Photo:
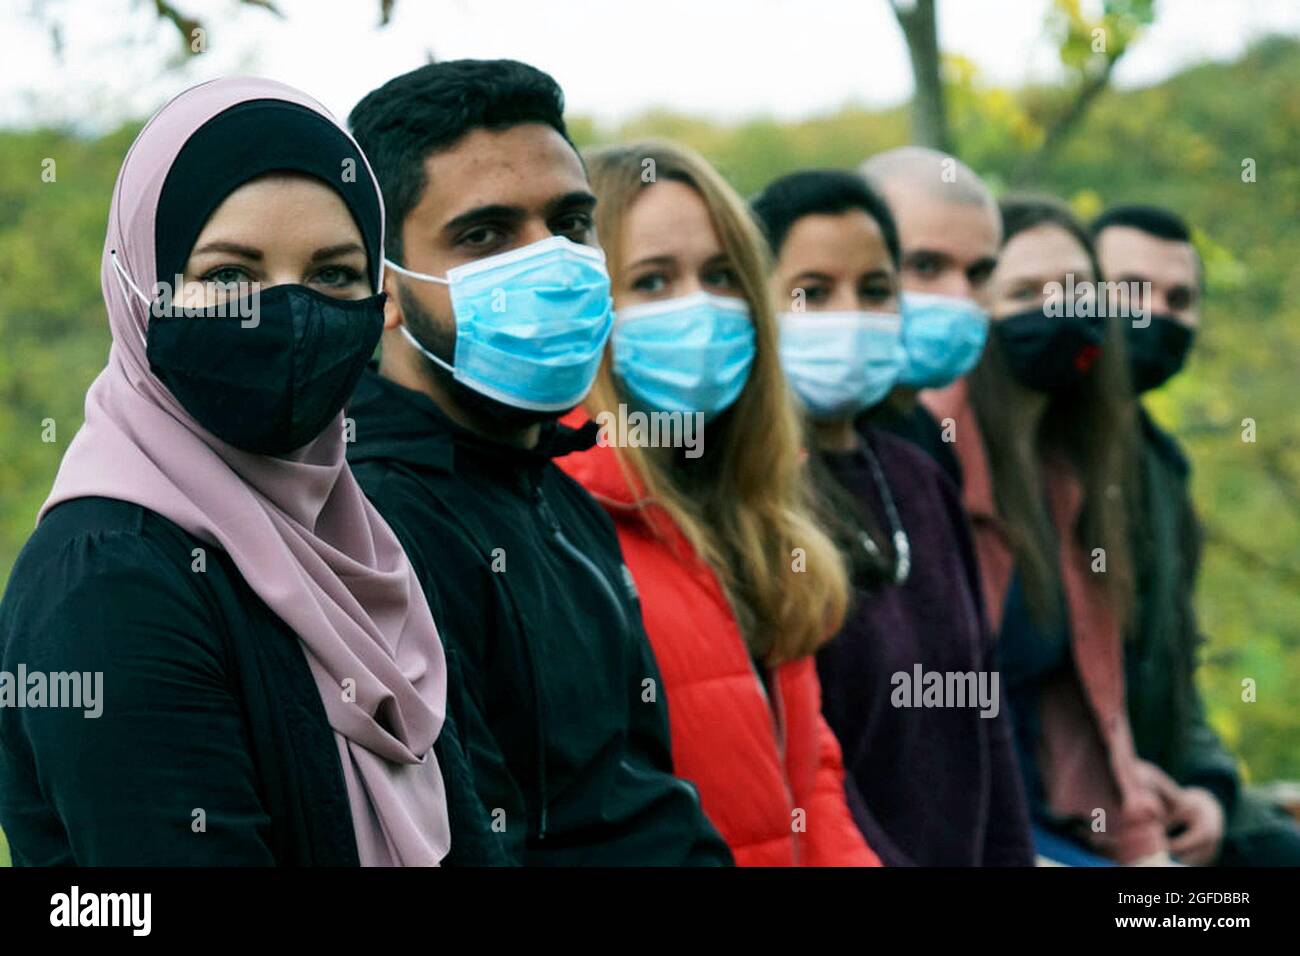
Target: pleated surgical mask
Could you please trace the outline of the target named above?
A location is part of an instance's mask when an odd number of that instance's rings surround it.
[[[415,272],[390,261],[387,266],[403,276],[449,286],[456,329],[455,351],[450,364],[427,348],[402,324],[402,332],[414,347],[464,385],[503,404],[526,410],[563,412],[579,404],[593,385],[613,323],[610,283],[602,250],[557,236],[449,269],[444,277]]]
[[[897,312],[849,311],[787,312],[780,317],[780,346],[782,365],[791,387],[812,418],[826,420],[850,417],[879,403],[895,385],[908,358],[901,340],[902,318]]]
[[[633,399],[646,410],[703,414],[706,421],[730,407],[741,396],[755,356],[755,334],[749,306],[745,300],[701,291],[686,296],[619,308],[613,338],[614,371]]]

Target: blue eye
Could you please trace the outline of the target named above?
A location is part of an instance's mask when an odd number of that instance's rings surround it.
[[[251,281],[247,272],[242,268],[235,266],[222,266],[211,270],[202,277],[202,282],[218,285],[229,285]]]

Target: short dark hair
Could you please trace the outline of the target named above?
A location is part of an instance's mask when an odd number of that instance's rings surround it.
[[[1203,292],[1206,284],[1204,264],[1192,241],[1191,231],[1186,222],[1177,214],[1163,207],[1139,204],[1124,204],[1110,207],[1092,221],[1089,228],[1094,239],[1098,238],[1104,229],[1115,226],[1130,227],[1159,239],[1192,245],[1195,258],[1198,284]]]
[[[475,128],[499,130],[527,123],[541,123],[553,128],[572,145],[563,117],[565,96],[551,75],[519,61],[462,59],[428,64],[392,79],[363,98],[350,113],[349,126],[373,168],[380,185],[386,208],[385,244],[387,257],[402,263],[401,233],[404,221],[418,203],[426,187],[424,160],[432,153],[450,147]]]
[[[1089,228],[1095,238],[1107,227],[1122,226],[1134,228],[1157,238],[1179,242],[1191,243],[1191,233],[1185,221],[1175,213],[1167,209],[1151,205],[1126,204],[1110,207],[1093,220]]]
[[[773,254],[778,255],[793,225],[806,216],[817,214],[837,214],[858,208],[873,218],[879,227],[893,263],[897,268],[901,254],[897,228],[887,203],[860,175],[843,170],[817,169],[794,172],[776,179],[751,200],[750,206],[771,247]]]
[[[1094,241],[1092,236],[1080,220],[1065,203],[1051,196],[1027,194],[1006,196],[999,204],[1003,225],[1003,246],[1007,244],[1015,235],[1041,225],[1054,225],[1068,232],[1085,250],[1097,279],[1102,278]]]

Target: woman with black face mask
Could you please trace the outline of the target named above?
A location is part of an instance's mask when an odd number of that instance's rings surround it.
[[[113,196],[101,272],[112,340],[107,366],[87,392],[85,422],[72,443],[0,604],[0,670],[16,679],[13,705],[0,708],[0,820],[18,865],[260,865],[271,864],[435,865],[449,852],[448,804],[434,746],[444,722],[446,672],[439,638],[417,581],[395,536],[367,501],[345,465],[343,406],[379,338],[385,305],[381,289],[383,210],[378,186],[355,142],[316,102],[281,83],[242,78],[207,82],[176,97],[147,123],[124,161]]]
[[[989,287],[992,332],[981,362],[965,380],[922,398],[951,436],[964,473],[963,504],[972,520],[986,609],[999,636],[998,654],[1040,853],[1062,862],[1092,865],[1169,862],[1165,812],[1156,768],[1137,757],[1126,711],[1122,650],[1134,593],[1128,526],[1136,469],[1131,393],[1121,318],[1104,315],[1111,303],[1097,301],[1099,268],[1089,235],[1066,207],[1054,200],[1023,198],[1003,202],[1004,245]]]

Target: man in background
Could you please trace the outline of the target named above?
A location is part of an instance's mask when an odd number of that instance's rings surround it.
[[[927,148],[908,146],[878,154],[862,163],[858,170],[886,200],[897,224],[901,247],[900,273],[905,346],[909,358],[897,386],[873,414],[873,422],[917,444],[935,458],[957,484],[961,483],[960,467],[949,443],[943,440],[941,425],[915,400],[919,389],[944,387],[971,370],[979,359],[987,335],[988,319],[978,300],[997,262],[1002,230],[997,204],[987,187],[969,167],[949,155]]]
[[[1134,525],[1138,599],[1134,638],[1126,647],[1126,677],[1130,718],[1139,755],[1156,766],[1151,771],[1170,812],[1172,853],[1182,862],[1193,865],[1300,865],[1300,831],[1288,818],[1241,786],[1235,759],[1208,724],[1194,677],[1201,637],[1194,613],[1194,593],[1202,539],[1189,494],[1189,463],[1175,439],[1156,424],[1141,402],[1141,394],[1159,387],[1182,369],[1200,325],[1204,272],[1185,223],[1173,212],[1151,206],[1125,205],[1109,209],[1091,224],[1104,278],[1111,283],[1131,283],[1130,312],[1143,318],[1125,322],[1141,449],[1141,495]]]

